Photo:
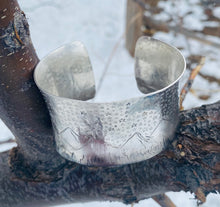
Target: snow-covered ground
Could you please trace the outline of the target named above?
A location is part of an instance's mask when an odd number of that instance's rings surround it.
[[[126,0],[64,0],[19,0],[20,6],[26,14],[30,27],[32,39],[37,52],[40,58],[44,57],[47,53],[64,44],[73,41],[80,41],[84,43],[89,53],[95,74],[96,84],[98,86],[102,74],[108,64],[111,59],[106,75],[99,91],[96,97],[96,101],[110,101],[134,97],[141,94],[137,89],[134,77],[134,59],[130,57],[125,47],[125,38],[124,40],[125,24]],[[194,82],[193,89],[199,94],[201,90],[211,96],[208,100],[201,100],[194,94],[188,94],[184,104],[184,108],[190,108],[204,104],[212,103],[220,99],[220,91],[217,83],[210,83],[198,76]],[[203,46],[197,42],[192,40],[187,40],[192,53],[207,56],[205,65],[202,70],[204,74],[208,74],[220,78],[220,61],[211,61],[216,54],[220,54],[219,50],[211,48],[207,45]],[[196,201],[192,194],[183,192],[177,193],[167,193],[178,207],[196,207]],[[157,33],[154,37],[180,48],[185,43],[186,39],[180,35]],[[64,205],[61,207],[92,207],[96,206],[111,207],[123,207],[126,205],[116,202],[92,202],[90,203]],[[202,207],[215,207],[220,206],[220,196],[216,194],[212,194],[208,196],[207,201]],[[0,120],[0,140],[6,140],[13,136]],[[159,206],[151,198],[134,205],[137,207],[144,207],[148,206],[155,207]],[[6,150],[14,146],[14,144],[0,145],[0,151]],[[193,26],[193,18],[189,17],[185,23]],[[183,50],[184,55],[189,55],[189,51]],[[216,9],[217,14],[219,10]]]

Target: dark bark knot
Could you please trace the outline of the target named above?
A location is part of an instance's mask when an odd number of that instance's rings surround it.
[[[29,32],[29,26],[24,14],[22,11],[16,11],[14,14],[14,19],[11,21],[9,23],[7,27],[0,29],[0,45],[3,45],[4,50],[0,51],[0,56],[9,56],[17,52],[21,49],[23,45],[27,45],[30,41]]]

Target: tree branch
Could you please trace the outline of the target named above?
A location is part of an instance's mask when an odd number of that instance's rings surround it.
[[[79,202],[108,200],[115,201],[121,201],[125,203],[131,203],[160,194],[170,191],[179,191],[181,190],[194,192],[201,196],[201,192],[205,196],[210,192],[220,191],[220,127],[219,121],[220,119],[220,102],[187,111],[180,112],[180,124],[173,142],[169,144],[165,150],[151,159],[141,162],[133,164],[115,167],[89,167],[66,161],[61,167],[51,172],[45,170],[33,172],[22,163],[23,158],[21,154],[17,154],[17,147],[10,152],[2,153],[0,157],[0,203],[5,207],[45,206],[71,202]],[[8,159],[11,161],[8,166]]]
[[[16,138],[19,150],[26,159],[27,164],[40,168],[42,162],[47,163],[48,168],[56,167],[64,162],[56,152],[54,142],[50,120],[47,108],[41,94],[35,84],[33,78],[33,70],[38,62],[39,61],[32,44],[29,33],[29,27],[24,14],[20,9],[16,0],[1,0],[0,5],[0,85],[0,111],[1,117],[4,122],[10,129]],[[38,160],[38,164],[34,163]],[[45,168],[46,165],[42,166]]]

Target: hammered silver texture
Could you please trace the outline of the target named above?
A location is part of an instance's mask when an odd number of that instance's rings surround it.
[[[127,164],[142,161],[150,158],[156,155],[162,151],[170,139],[172,139],[178,122],[179,100],[178,90],[179,80],[184,72],[185,68],[185,60],[181,53],[175,48],[165,43],[155,39],[147,37],[141,37],[136,44],[135,57],[135,74],[138,88],[143,94],[143,96],[121,101],[105,103],[94,103],[86,101],[95,97],[95,83],[91,65],[88,54],[82,43],[78,42],[74,42],[57,49],[41,60],[34,72],[34,78],[37,85],[43,94],[47,103],[50,113],[56,141],[57,151],[64,157],[69,160],[82,164],[94,166],[107,166]]]

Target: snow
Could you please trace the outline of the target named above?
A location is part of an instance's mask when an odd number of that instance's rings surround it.
[[[175,23],[180,24],[182,20],[182,17],[184,17],[183,20],[183,27],[187,25],[187,28],[190,29],[200,30],[203,29],[203,25],[201,22],[202,19],[206,19],[204,18],[206,17],[203,12],[200,8],[195,6],[195,4],[199,4],[199,0],[195,0],[193,1],[160,1],[159,4],[158,4],[160,8],[164,10],[163,12],[156,15],[156,19],[164,21],[167,20],[168,16],[173,19]],[[195,18],[195,14],[196,16],[198,18]],[[165,20],[164,18],[165,16]]]
[[[220,7],[216,7],[213,11],[213,15],[219,18],[220,18]]]
[[[13,137],[13,135],[8,129],[5,124],[1,121],[0,122],[0,126],[1,132],[0,130],[1,136],[0,142],[1,141],[5,141]]]
[[[106,75],[96,98],[97,102],[118,100],[137,96],[141,94],[137,89],[134,77],[134,59],[130,57],[125,47],[124,35],[125,31],[126,0],[92,0],[64,0],[19,0],[21,8],[25,12],[29,22],[32,40],[40,59],[56,48],[66,43],[79,40],[84,43],[88,51],[92,64],[95,75],[96,85],[98,86],[102,74],[109,60],[111,59]],[[202,69],[203,73],[220,78],[219,67],[220,69],[220,60],[213,61],[219,54],[219,49],[214,48],[207,45],[202,45],[191,39],[187,39],[181,35],[177,35],[171,32],[169,35],[159,32],[154,37],[178,47],[182,47],[188,43],[192,54],[201,54],[206,56],[206,63]],[[193,84],[193,88],[196,92],[197,96],[189,92],[183,105],[186,109],[214,102],[220,99],[220,93],[219,86],[215,83],[210,83],[198,76]],[[196,207],[196,201],[192,194],[183,192],[175,193],[171,192],[167,193],[177,206]],[[116,202],[92,202],[90,203],[63,205],[61,207],[91,207],[95,206],[112,207],[123,207],[126,205]],[[220,196],[215,194],[208,195],[207,202],[201,207],[217,207],[220,202]],[[202,25],[190,14],[184,22],[184,27],[189,27],[195,29],[201,29]],[[0,141],[7,140],[13,136],[3,123],[0,120],[1,137]],[[178,2],[178,6],[175,12],[179,12],[179,16],[188,13],[188,8],[184,1]],[[135,205],[135,207],[143,207],[147,206],[156,207],[160,206],[151,199],[147,199]],[[161,1],[160,6],[165,8],[168,13],[172,13],[174,6],[171,1],[170,6],[166,1]],[[212,97],[204,102],[198,98],[198,94],[204,94],[203,91]],[[198,15],[201,21],[205,16],[197,8],[193,8],[194,14]],[[4,151],[16,145],[13,143],[1,146],[0,151]],[[182,51],[185,56],[189,56],[189,51],[185,49]],[[219,16],[220,11],[217,7],[213,12]],[[157,16],[158,20],[169,17],[164,14],[164,16]],[[182,86],[187,77],[187,72],[182,81]],[[219,41],[219,38],[210,38],[214,41]],[[189,3],[195,2],[199,3],[199,0],[194,0]]]

